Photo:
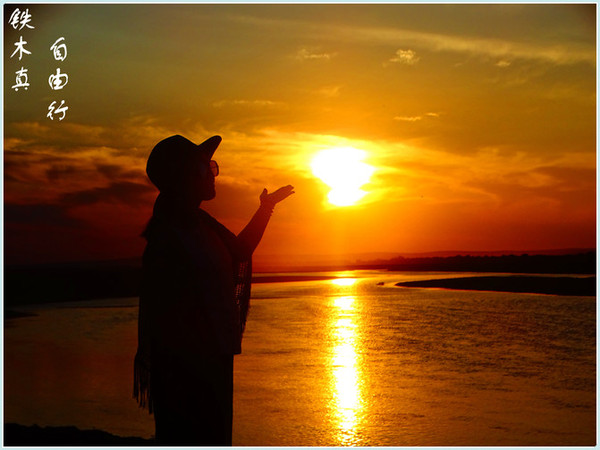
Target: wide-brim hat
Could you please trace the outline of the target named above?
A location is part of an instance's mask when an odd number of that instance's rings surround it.
[[[161,191],[167,190],[170,186],[174,186],[179,182],[186,167],[201,158],[209,162],[223,138],[217,135],[209,138],[200,144],[196,144],[181,135],[174,135],[160,141],[152,150],[147,161],[146,172],[149,178],[156,187]]]

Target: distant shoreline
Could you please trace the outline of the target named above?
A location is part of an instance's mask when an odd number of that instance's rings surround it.
[[[412,281],[395,283],[395,286],[407,288],[436,288],[458,290],[465,290],[522,293],[542,294],[572,296],[596,296],[596,277],[560,277],[526,276],[513,275],[511,276],[482,276],[440,279]]]
[[[138,297],[141,283],[141,261],[114,261],[110,262],[58,264],[50,264],[27,266],[4,266],[4,305],[9,308],[20,305],[111,298]],[[318,267],[280,267],[276,273],[265,272],[253,278],[254,283],[321,280],[337,278],[332,272],[359,270],[381,270],[389,272],[461,272],[531,274],[575,274],[596,275],[596,251],[591,251],[587,253],[559,255],[542,255],[466,256],[407,258],[401,257],[385,260]],[[317,272],[331,272],[333,275],[321,275]],[[282,272],[290,274],[282,276],[274,274]]]

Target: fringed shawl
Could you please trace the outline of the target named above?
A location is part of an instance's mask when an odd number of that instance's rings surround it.
[[[150,243],[154,239],[160,239],[161,233],[165,233],[171,226],[197,227],[203,224],[207,226],[220,238],[227,249],[232,261],[233,280],[234,286],[232,301],[240,313],[239,322],[240,329],[239,336],[240,341],[244,330],[249,307],[249,302],[251,291],[251,277],[252,273],[251,254],[238,243],[236,236],[225,227],[203,210],[197,209],[192,212],[181,213],[159,197],[155,205],[154,214],[143,235]],[[147,312],[157,309],[155,305],[147,305],[153,300],[153,296],[144,295],[143,288],[140,297],[140,303],[138,327],[138,348],[134,362],[134,378],[133,395],[137,400],[140,407],[147,407],[150,413],[153,413],[152,390],[152,382],[153,362],[152,353],[153,319],[151,315],[158,312]]]

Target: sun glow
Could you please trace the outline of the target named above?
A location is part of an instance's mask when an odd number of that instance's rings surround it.
[[[331,280],[332,284],[336,285],[337,286],[351,286],[358,280],[355,278],[339,278]]]
[[[347,206],[354,205],[368,193],[360,188],[369,181],[376,168],[367,164],[363,161],[367,155],[365,151],[356,149],[352,147],[334,147],[320,151],[315,155],[311,162],[312,173],[330,187],[331,189],[328,195],[328,202],[336,206]]]

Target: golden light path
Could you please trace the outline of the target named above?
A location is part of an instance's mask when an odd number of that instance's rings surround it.
[[[367,155],[365,151],[350,147],[333,147],[318,152],[313,158],[311,162],[311,167],[313,174],[324,182],[331,189],[328,195],[328,202],[336,206],[347,206],[354,205],[368,193],[360,188],[370,181],[371,176],[375,172],[375,168],[363,162]]]
[[[332,372],[332,390],[334,401],[334,416],[337,423],[337,433],[336,437],[338,445],[344,446],[361,444],[357,431],[360,424],[363,402],[361,392],[361,373],[358,359],[357,348],[360,344],[357,339],[358,318],[355,308],[356,297],[348,295],[333,297],[334,318],[331,324],[332,328],[333,347],[330,364]],[[345,290],[353,285],[356,279],[348,278],[339,278],[331,282]]]

